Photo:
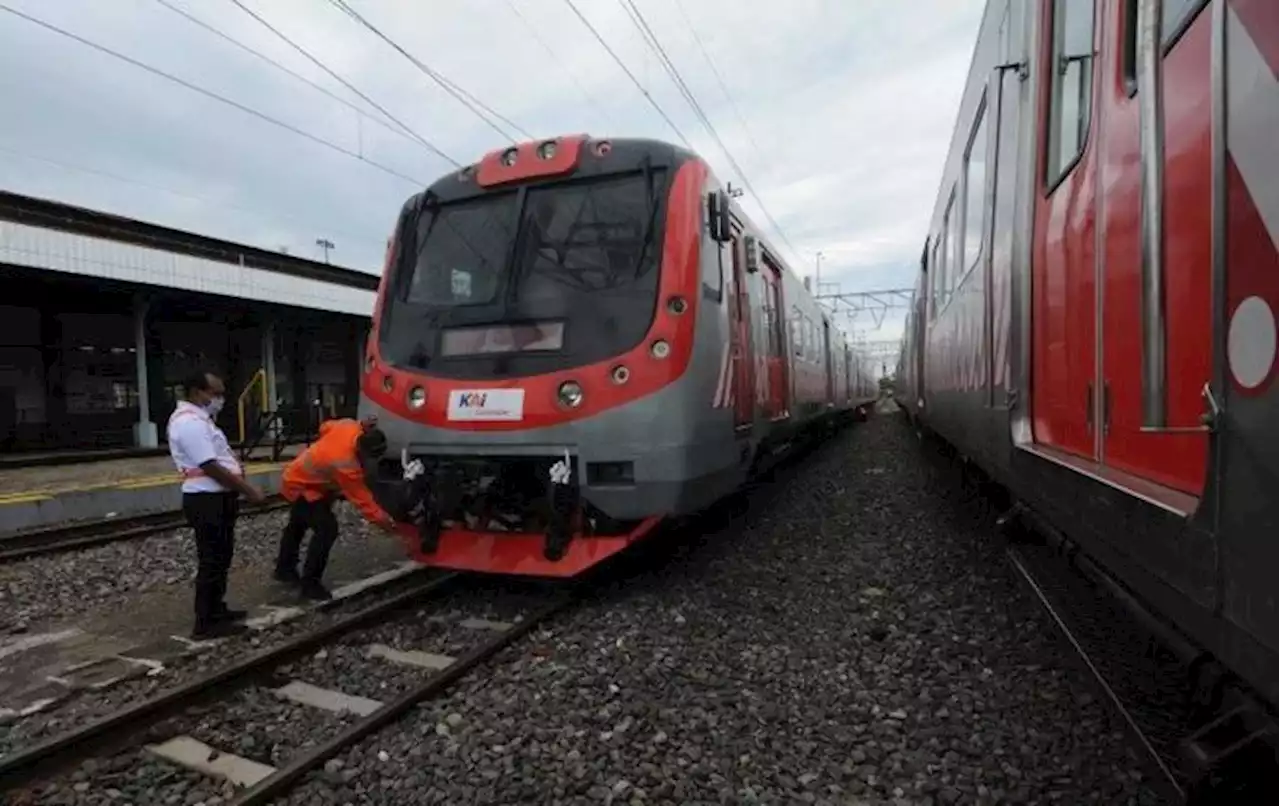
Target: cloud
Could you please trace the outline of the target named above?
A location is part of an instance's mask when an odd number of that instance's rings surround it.
[[[368,111],[367,118],[202,29],[155,0],[8,0],[16,8],[237,101],[356,154],[343,154],[19,19],[0,12],[0,103],[9,113],[0,136],[0,186],[291,253],[318,257],[317,237],[334,240],[333,261],[375,274],[380,270],[383,244],[400,205],[419,185],[377,169],[372,162],[426,184],[451,167],[380,115],[230,2],[167,1]],[[809,274],[816,250],[824,250],[823,277],[850,291],[910,285],[953,125],[983,4],[980,0],[860,0],[856,3],[815,0],[632,0],[798,253],[794,268]],[[563,0],[480,0],[427,6],[390,0],[348,0],[350,6],[420,59],[534,136],[580,131],[677,139],[675,134]],[[508,141],[367,29],[324,0],[241,0],[412,128],[462,163]],[[742,181],[664,72],[621,2],[572,0],[722,180]],[[756,223],[770,229],[758,202],[748,193],[740,199]]]

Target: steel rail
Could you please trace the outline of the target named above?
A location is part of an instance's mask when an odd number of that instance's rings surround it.
[[[1125,723],[1129,731],[1140,745],[1148,761],[1159,774],[1158,785],[1176,798],[1176,802],[1184,802],[1186,793],[1177,778],[1151,743],[1147,736],[1091,657],[1088,651],[1074,633],[1021,557],[1016,547],[1011,546],[1006,549],[1006,555],[1014,569],[1028,586],[1040,605],[1089,671],[1097,684]]]
[[[474,669],[480,666],[511,644],[577,601],[576,595],[566,593],[489,641],[473,649],[437,674],[428,677],[326,742],[294,758],[286,765],[230,801],[230,806],[261,806],[291,790],[308,773],[319,768],[329,759],[375,732],[399,719],[421,702],[444,693]]]
[[[165,511],[121,518],[103,518],[50,527],[42,527],[15,533],[7,537],[0,537],[0,565],[32,557],[81,549],[109,543],[135,539],[184,527],[188,524],[182,511]],[[288,504],[278,495],[271,495],[261,504],[247,506],[240,511],[245,516],[265,514],[283,509]]]
[[[365,625],[370,621],[448,588],[464,577],[456,573],[442,574],[426,567],[416,574],[434,574],[431,578],[391,597],[316,630],[253,654],[203,676],[168,690],[152,698],[109,714],[86,725],[66,732],[20,752],[0,757],[0,791],[9,791],[54,772],[76,761],[94,755],[96,750],[113,743],[121,743],[160,720],[213,697],[219,697],[278,666]]]

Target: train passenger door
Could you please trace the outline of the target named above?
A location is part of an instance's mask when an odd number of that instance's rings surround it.
[[[733,243],[733,291],[730,303],[731,344],[730,349],[730,371],[732,375],[735,428],[745,430],[751,427],[755,414],[754,376],[755,364],[752,354],[750,293],[744,263],[741,234],[735,231]]]
[[[787,404],[788,396],[787,359],[783,328],[781,284],[780,272],[770,261],[762,260],[759,273],[763,281],[763,304],[766,308],[767,344],[764,352],[768,381],[765,414],[771,420],[790,416]]]
[[[1205,409],[1200,390],[1212,379],[1212,347],[1212,223],[1207,202],[1211,197],[1212,85],[1206,55],[1211,51],[1213,12],[1187,0],[1167,0],[1163,5],[1164,120],[1158,124],[1164,129],[1163,290],[1166,327],[1163,345],[1168,372],[1162,397],[1165,405],[1164,428],[1143,429],[1143,334],[1142,164],[1146,159],[1140,137],[1139,106],[1146,100],[1137,82],[1137,2],[1119,3],[1099,24],[1109,41],[1125,43],[1098,67],[1106,72],[1098,88],[1103,169],[1123,191],[1110,191],[1102,218],[1105,229],[1101,299],[1102,344],[1098,382],[1103,392],[1099,459],[1107,465],[1198,496],[1202,489],[1208,453],[1208,434],[1196,430]]]
[[[1048,112],[1041,124],[1039,172],[1036,183],[1032,261],[1032,331],[1031,410],[1035,442],[1091,460],[1095,458],[1097,308],[1095,267],[1098,190],[1096,131],[1091,133],[1096,79],[1095,0],[1057,0],[1049,5],[1040,63],[1047,77]]]
[[[823,348],[826,382],[825,393],[826,397],[826,401],[829,405],[834,403],[834,388],[833,363],[831,349],[830,324],[824,317],[823,322]]]

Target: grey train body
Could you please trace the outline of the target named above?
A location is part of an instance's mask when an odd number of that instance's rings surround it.
[[[961,173],[968,135],[986,87],[990,108],[998,111],[996,154],[987,161],[995,178],[983,201],[990,215],[979,268],[963,278],[953,301],[985,310],[988,333],[985,380],[977,389],[933,389],[928,382],[930,364],[948,359],[931,349],[926,314],[927,278],[917,287],[916,304],[905,333],[894,397],[910,419],[936,433],[1003,485],[1036,516],[1075,543],[1157,619],[1247,683],[1274,713],[1277,691],[1277,451],[1277,394],[1275,385],[1262,395],[1242,395],[1227,381],[1223,347],[1215,350],[1212,385],[1227,412],[1209,438],[1208,475],[1200,498],[1191,512],[1169,504],[1156,489],[1125,488],[1103,473],[1086,473],[1036,446],[1031,423],[1033,200],[1037,191],[1037,128],[1043,116],[1035,107],[1039,84],[1048,80],[1036,55],[1041,5],[1007,0],[991,0],[986,9],[941,186],[948,189]],[[1007,372],[996,372],[991,310],[1008,305]],[[1007,297],[998,300],[990,276],[1007,276]],[[940,195],[929,232],[936,232],[948,198]],[[1227,344],[1220,318],[1210,339]],[[1213,14],[1212,5],[1198,13]]]

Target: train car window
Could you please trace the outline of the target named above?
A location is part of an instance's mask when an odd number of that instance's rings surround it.
[[[1161,19],[1162,40],[1166,48],[1170,47],[1190,25],[1200,10],[1206,6],[1206,0],[1165,0]],[[1125,0],[1123,20],[1124,26],[1123,51],[1121,57],[1122,78],[1130,96],[1137,93],[1137,18],[1138,0]]]
[[[987,106],[985,98],[980,103],[978,120],[967,148],[965,159],[965,187],[963,247],[963,272],[966,276],[978,262],[984,239],[984,229],[987,147]]]
[[[403,298],[409,303],[437,306],[458,306],[487,304],[496,297],[516,223],[514,213],[516,195],[512,193],[478,202],[446,206],[433,213],[428,211],[419,219],[415,251],[418,257],[406,284]],[[428,250],[423,248],[429,239],[432,247]]]
[[[1050,67],[1051,91],[1046,143],[1046,182],[1049,187],[1054,187],[1075,163],[1083,152],[1091,119],[1091,93],[1093,73],[1094,2],[1073,0],[1056,0],[1053,4],[1053,28]]]
[[[937,315],[940,300],[939,298],[940,278],[943,272],[941,264],[941,236],[934,236],[929,277],[929,287],[926,291],[926,302],[929,308],[929,317],[931,321]]]
[[[947,201],[947,212],[942,217],[942,231],[945,235],[942,251],[943,275],[941,307],[945,307],[951,296],[952,289],[956,288],[956,280],[960,278],[961,254],[959,249],[964,248],[964,240],[960,232],[960,211],[956,209],[956,188],[951,188],[951,199]]]

